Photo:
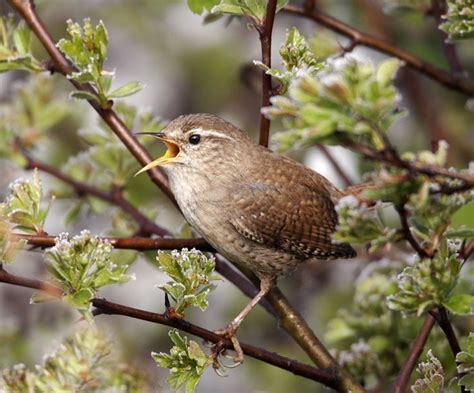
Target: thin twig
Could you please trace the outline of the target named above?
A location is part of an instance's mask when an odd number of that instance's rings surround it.
[[[161,227],[156,224],[142,213],[124,198],[122,190],[115,188],[108,192],[82,182],[78,181],[62,172],[54,167],[33,158],[24,151],[24,156],[27,160],[26,169],[37,169],[43,172],[47,173],[69,185],[80,195],[87,194],[91,195],[108,202],[116,205],[131,216],[138,224],[140,227],[140,232],[144,234],[156,234],[160,236],[171,236],[171,232]]]
[[[404,362],[401,370],[395,382],[393,393],[405,393],[412,373],[422,352],[430,334],[435,322],[435,319],[432,315],[428,314],[416,338],[411,347],[407,358]]]
[[[419,244],[417,240],[414,236],[409,226],[408,221],[408,213],[406,209],[404,204],[400,204],[400,205],[396,207],[401,223],[403,233],[404,237],[410,244],[420,257],[427,258],[431,257],[425,249]]]
[[[115,249],[127,249],[140,251],[153,250],[168,250],[186,248],[193,248],[208,252],[216,251],[203,239],[186,239],[164,238],[127,237],[123,238],[119,237],[98,237],[103,241],[110,243]],[[10,236],[14,240],[24,239],[27,243],[27,244],[43,248],[55,246],[55,236],[44,235],[44,236],[14,233]]]
[[[398,157],[393,156],[392,152],[374,150],[370,147],[362,144],[357,143],[348,138],[342,133],[337,133],[342,145],[355,152],[362,154],[367,158],[377,161],[385,162],[397,167],[406,169],[413,173],[420,173],[432,177],[438,176],[461,180],[470,188],[474,187],[474,176],[469,174],[452,171],[443,167],[437,166],[433,166],[421,165],[417,163],[401,159]]]
[[[432,314],[436,320],[438,325],[441,329],[445,335],[450,347],[452,353],[455,360],[458,353],[462,351],[452,325],[449,319],[448,314],[446,308],[442,306],[438,308],[438,312],[433,312]],[[461,393],[466,393],[469,391],[463,386],[461,386]],[[458,374],[458,378],[462,378],[463,374]]]
[[[461,350],[460,346],[448,316],[447,311],[444,307],[439,307],[437,312],[438,317],[436,318],[440,327],[445,334],[449,344],[451,350],[455,358]]]
[[[462,251],[462,255],[461,255],[464,261],[467,261],[471,256],[474,252],[474,239],[471,239],[468,243],[463,246]]]
[[[353,185],[354,183],[349,176],[342,168],[342,167],[339,163],[331,153],[326,146],[321,144],[317,144],[318,149],[321,151],[326,158],[331,164],[333,168],[336,172],[346,187]]]
[[[410,67],[451,89],[456,90],[470,96],[474,96],[474,81],[462,75],[454,75],[446,71],[436,67],[405,51],[395,47],[385,41],[364,33],[349,25],[337,19],[323,13],[318,10],[308,11],[303,7],[290,4],[284,7],[282,11],[308,18],[330,29],[351,39],[354,46],[360,45],[372,48],[378,51],[398,58],[403,61]]]
[[[102,298],[94,298],[91,302],[94,307],[100,310],[102,314],[121,315],[130,317],[172,327],[196,336],[210,342],[216,343],[222,341],[222,337],[216,334],[211,331],[190,323],[182,319],[175,318],[171,318],[165,314],[155,313],[131,307],[108,301]],[[334,375],[328,371],[320,370],[316,368],[277,354],[262,348],[247,344],[241,343],[241,347],[246,355],[283,369],[287,370],[295,374],[321,383],[327,386],[335,389],[337,385]],[[31,279],[11,274],[0,268],[0,282],[8,283],[14,285],[44,291],[50,295],[55,297],[62,298],[61,290],[57,287],[41,280]],[[232,344],[229,340],[225,340],[225,347],[229,349],[233,348]]]
[[[266,13],[261,25],[258,25],[257,28],[261,45],[262,63],[271,69],[271,50],[272,34],[277,3],[277,0],[268,0],[266,9]],[[271,76],[267,74],[263,69],[262,72],[262,101],[261,106],[262,108],[270,105],[270,100],[272,93],[272,81]],[[270,127],[270,120],[261,113],[260,120],[260,128],[259,143],[264,146],[268,147]]]

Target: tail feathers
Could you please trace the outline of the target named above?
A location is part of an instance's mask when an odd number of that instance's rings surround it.
[[[351,185],[345,189],[340,191],[340,199],[346,196],[352,195],[354,196],[359,200],[366,203],[369,206],[373,206],[375,205],[375,201],[368,199],[366,199],[363,195],[364,191],[365,191],[371,188],[376,188],[376,187],[375,183],[361,183],[359,184]]]

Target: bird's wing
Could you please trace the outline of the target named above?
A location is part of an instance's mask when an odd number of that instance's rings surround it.
[[[281,249],[305,259],[314,257],[320,259],[348,258],[356,256],[354,250],[347,244],[339,244],[331,242],[331,236],[337,224],[337,216],[331,196],[327,193],[310,184],[292,183],[283,185],[269,182],[255,182],[242,185],[233,193],[234,197],[235,209],[230,220],[235,230],[245,237],[268,247]]]

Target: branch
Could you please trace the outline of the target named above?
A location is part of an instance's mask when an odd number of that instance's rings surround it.
[[[402,205],[396,206],[396,209],[400,218],[403,233],[404,237],[410,244],[420,257],[425,258],[429,258],[431,257],[425,249],[419,244],[417,240],[414,236],[409,226],[408,221],[408,216],[407,218],[408,213],[406,209],[404,204],[400,204]]]
[[[117,315],[121,315],[130,317],[172,327],[196,336],[210,342],[215,343],[222,341],[222,337],[208,330],[181,319],[169,317],[165,314],[155,313],[131,307],[108,301],[102,298],[94,298],[91,302],[94,307],[98,309],[104,314]],[[241,343],[241,346],[245,354],[249,356],[282,369],[289,371],[296,375],[319,382],[334,389],[337,387],[334,375],[330,372],[318,369],[289,358],[274,353],[262,348],[247,344]],[[62,298],[62,292],[58,287],[43,281],[14,275],[7,272],[2,268],[0,268],[0,282],[8,283],[14,285],[44,291],[50,295],[58,298]],[[233,344],[227,339],[224,344],[227,349],[233,349]]]
[[[397,167],[406,169],[411,172],[417,172],[432,177],[438,176],[447,177],[454,179],[462,180],[468,188],[474,187],[474,176],[469,174],[456,172],[439,166],[431,166],[421,165],[417,163],[401,159],[398,155],[394,155],[392,151],[386,150],[380,151],[374,150],[369,147],[355,142],[340,133],[337,133],[342,145],[354,151],[363,155],[367,158],[377,161],[385,162]]]
[[[317,144],[318,149],[321,151],[326,158],[331,164],[333,168],[336,172],[346,187],[348,187],[354,184],[354,183],[346,172],[344,171],[339,163],[334,157],[325,145],[319,144]]]
[[[98,237],[103,241],[110,243],[115,249],[128,249],[140,251],[153,250],[168,250],[186,248],[195,248],[204,251],[212,252],[215,251],[204,239],[192,239],[156,238],[132,237]],[[27,244],[43,248],[54,246],[56,237],[47,235],[42,236],[38,235],[23,234],[17,233],[12,233],[11,236],[13,240],[25,240]]]
[[[309,11],[302,7],[294,5],[286,5],[282,10],[288,13],[297,15],[308,18],[334,31],[351,39],[351,46],[361,45],[372,48],[378,51],[398,58],[403,61],[410,67],[422,73],[428,77],[438,82],[451,89],[456,90],[470,96],[474,96],[474,81],[461,75],[454,75],[446,71],[436,67],[401,49],[394,47],[385,41],[364,33],[345,23],[321,12],[315,10]]]
[[[272,33],[277,4],[277,0],[268,0],[266,10],[266,14],[261,24],[257,26],[257,32],[258,30],[261,45],[262,63],[271,69],[271,49]],[[272,80],[271,76],[267,74],[265,70],[262,70],[262,101],[261,106],[262,108],[270,105],[271,92],[272,88]],[[260,130],[259,143],[264,146],[268,147],[270,127],[270,120],[261,113],[260,120]]]
[[[438,323],[441,328],[445,334],[450,346],[452,352],[455,357],[461,350],[460,346],[448,317],[447,310],[443,307],[439,307],[438,312],[435,316]]]
[[[47,173],[56,178],[71,186],[76,192],[79,195],[89,194],[103,200],[116,205],[131,216],[138,224],[140,227],[140,232],[144,234],[155,234],[161,236],[170,236],[172,233],[156,224],[142,213],[123,197],[123,193],[121,189],[115,188],[108,192],[87,184],[78,181],[69,176],[57,169],[47,164],[32,158],[28,153],[24,152],[23,154],[27,161],[26,170],[35,169],[35,168],[43,172]]]
[[[156,238],[130,237],[126,238],[118,237],[100,237],[101,240],[108,242],[116,249],[130,249],[139,251],[154,250],[168,250],[186,248],[195,248],[202,251],[215,252],[211,245],[203,239],[190,239]],[[241,290],[243,294],[250,298],[253,298],[257,294],[258,290],[252,283],[236,271],[218,255],[215,255],[216,261],[216,271],[234,285]],[[45,236],[14,233],[11,234],[13,240],[25,240],[27,244],[43,248],[55,246],[55,236],[43,235]],[[270,314],[275,315],[275,312],[267,300],[262,300],[259,304]]]
[[[347,392],[358,393],[365,392],[353,376],[340,366],[321,342],[316,336],[300,313],[290,304],[288,300],[279,289],[275,286],[264,299],[267,299],[277,314],[279,325],[287,331],[319,368],[332,370],[336,381],[338,390]],[[257,285],[258,279],[251,273],[241,268],[241,270],[246,276]]]
[[[462,351],[458,341],[452,325],[449,319],[447,311],[445,307],[441,306],[438,308],[438,312],[433,312],[431,313],[436,320],[438,325],[441,329],[445,335],[448,342],[453,355],[455,360],[457,354]],[[466,393],[469,391],[463,386],[461,386],[461,393]],[[465,374],[458,374],[459,379]]]
[[[423,351],[426,343],[433,327],[435,322],[435,318],[430,314],[428,314],[414,342],[411,347],[407,358],[404,363],[400,372],[395,382],[393,393],[405,393],[409,382],[410,377],[417,363],[419,357]]]
[[[315,8],[317,0],[305,0],[303,4],[306,11],[307,10],[309,12],[313,10]]]
[[[468,243],[463,245],[461,255],[464,261],[467,261],[474,252],[474,239],[471,239]]]
[[[76,70],[59,50],[56,46],[52,37],[38,16],[35,9],[35,5],[33,0],[9,0],[10,4],[23,18],[51,57],[53,67],[54,71],[58,72],[64,75],[69,75]],[[145,165],[152,161],[152,158],[146,150],[134,136],[115,112],[111,109],[103,109],[95,100],[90,100],[89,103],[114,133],[124,144],[141,165]],[[159,168],[154,168],[147,172],[152,180],[174,203],[176,203],[173,195],[169,187],[168,180]],[[69,80],[76,89],[97,95],[94,88],[89,84],[82,84],[70,79]]]

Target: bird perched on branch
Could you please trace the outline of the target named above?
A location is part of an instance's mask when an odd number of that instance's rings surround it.
[[[333,242],[331,238],[337,224],[335,205],[344,194],[324,177],[295,161],[254,143],[247,134],[228,122],[209,114],[194,114],[179,117],[171,122],[161,133],[147,133],[163,141],[167,147],[165,155],[151,162],[137,173],[143,172],[160,165],[168,176],[171,188],[182,212],[189,223],[221,254],[233,263],[251,270],[261,281],[259,293],[220,334],[232,340],[237,355],[236,362],[242,361],[244,355],[234,334],[242,321],[275,284],[278,277],[288,275],[303,262],[314,259],[323,260],[354,257],[356,253],[349,244]]]

